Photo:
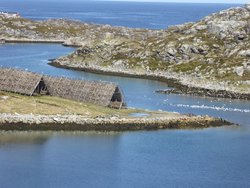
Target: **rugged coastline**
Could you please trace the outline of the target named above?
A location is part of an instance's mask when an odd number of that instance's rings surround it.
[[[2,26],[0,30],[0,35],[1,41],[34,42],[50,42],[63,43],[63,45],[77,47],[76,51],[68,56],[59,58],[51,63],[58,67],[81,70],[90,72],[122,76],[128,76],[158,80],[168,83],[170,87],[177,88],[166,92],[162,89],[161,93],[180,93],[214,97],[219,97],[250,100],[250,80],[249,43],[250,5],[242,7],[237,7],[215,13],[206,17],[195,23],[188,23],[181,25],[173,26],[163,30],[135,29],[107,25],[89,24],[71,20],[53,19],[42,21],[33,21],[17,16],[0,15],[0,22]]]
[[[98,74],[109,75],[113,76],[128,77],[155,80],[167,83],[168,86],[176,89],[164,90],[166,89],[160,90],[156,90],[155,92],[166,94],[184,94],[200,96],[205,97],[209,97],[226,98],[237,99],[250,100],[250,93],[238,92],[235,90],[231,91],[223,88],[224,86],[217,83],[212,83],[208,80],[206,85],[204,82],[199,85],[199,81],[195,82],[195,79],[190,77],[186,75],[182,76],[184,83],[180,81],[179,76],[172,73],[160,72],[161,71],[153,72],[140,72],[128,69],[129,70],[119,70],[110,68],[98,67],[93,67],[85,66],[77,64],[77,66],[73,66],[72,64],[65,64],[65,62],[56,59],[50,61],[49,64],[54,67],[68,69],[76,70],[93,73]]]
[[[170,112],[158,111],[151,111],[139,109],[113,109],[88,103],[81,103],[61,98],[48,96],[35,96],[31,97],[7,92],[0,92],[0,130],[60,130],[77,131],[75,130],[84,131],[121,131],[144,130],[169,129],[190,129],[214,127],[234,125],[231,123],[222,119],[206,116],[200,116],[188,115]]]
[[[15,39],[17,38],[11,39],[11,38],[9,39],[3,39],[3,41],[2,39],[3,43],[47,43],[58,44],[62,44],[65,42],[62,40],[53,40],[39,39],[41,40],[33,39]]]
[[[206,116],[196,116],[190,117],[186,115],[182,115],[178,117],[145,117],[141,118],[131,117],[126,117],[120,118],[115,116],[107,117],[103,116],[94,118],[87,118],[82,116],[76,115],[48,115],[44,116],[40,115],[22,115],[4,114],[0,114],[0,130],[6,130],[4,131],[15,130],[23,131],[28,130],[49,130],[62,131],[60,130],[69,131],[127,131],[146,130],[169,129],[192,129],[213,127],[228,126],[233,124],[219,118],[213,118]]]

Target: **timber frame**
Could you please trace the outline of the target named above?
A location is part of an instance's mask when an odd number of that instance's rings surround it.
[[[10,68],[0,68],[0,90],[5,91],[17,93],[30,96],[41,95],[48,95],[60,97],[67,99],[83,102],[91,103],[103,106],[120,109],[126,106],[124,99],[124,96],[119,86],[113,83],[97,81],[77,80],[67,78],[63,77],[54,77],[30,72],[18,69]]]

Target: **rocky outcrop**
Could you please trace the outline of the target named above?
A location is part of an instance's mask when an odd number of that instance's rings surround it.
[[[162,71],[142,71],[127,69],[104,67],[94,65],[90,66],[86,66],[81,64],[77,64],[73,67],[68,61],[64,62],[64,61],[53,60],[50,65],[60,68],[70,69],[77,70],[99,74],[111,75],[128,77],[141,78],[154,80],[161,81],[166,83],[170,86],[177,89],[158,90],[155,92],[167,94],[173,93],[171,94],[187,94],[192,95],[213,97],[222,98],[242,99],[246,100],[250,100],[250,96],[247,90],[239,92],[237,87],[232,86],[234,85],[229,86],[225,83],[221,83],[213,82],[210,80],[205,80],[186,75],[180,75],[176,73],[172,72]],[[244,84],[249,86],[250,82],[246,81],[245,80]]]
[[[249,83],[250,77],[249,65],[250,59],[249,53],[250,43],[250,12],[246,5],[245,7],[233,8],[216,13],[206,17],[197,23],[189,23],[182,25],[170,27],[169,29],[156,33],[148,32],[145,38],[141,40],[132,40],[116,41],[113,39],[102,41],[91,45],[87,44],[80,48],[74,53],[66,57],[57,59],[55,64],[74,69],[81,69],[87,71],[100,71],[103,73],[119,73],[147,77],[156,77],[159,79],[168,79],[177,81],[179,87],[178,90],[184,93],[204,95],[218,97],[225,97],[245,99],[250,99],[250,87]]]
[[[13,11],[13,13],[7,12],[0,12],[0,18],[7,18],[5,19],[14,18],[20,18],[20,15],[18,13],[14,13]]]

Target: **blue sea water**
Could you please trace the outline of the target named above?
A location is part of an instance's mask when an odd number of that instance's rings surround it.
[[[224,118],[241,125],[237,127],[225,127],[200,130],[169,130],[114,133],[76,132],[0,132],[0,187],[8,188],[25,187],[35,187],[39,188],[56,187],[60,188],[73,187],[119,187],[123,188],[132,187],[221,187],[250,187],[250,101],[207,98],[180,95],[165,95],[154,93],[156,89],[167,88],[166,84],[160,82],[140,79],[98,75],[70,70],[59,69],[48,65],[47,60],[72,52],[74,49],[55,44],[6,44],[0,46],[0,66],[16,67],[50,75],[56,75],[93,80],[104,80],[118,83],[122,87],[129,107],[134,107],[155,110],[175,111],[183,113],[206,114]],[[46,5],[33,2],[32,6],[20,1],[13,4],[11,0],[2,4],[1,0],[0,6],[9,11],[21,10],[22,14],[33,19],[43,19],[38,15],[47,15],[51,17],[67,15],[73,19],[77,19],[67,13],[67,7],[60,9],[60,4],[47,3]],[[180,6],[196,16],[187,21],[194,21],[203,16],[203,12],[197,6],[203,7],[204,5],[176,4],[175,10],[181,16]],[[148,20],[143,16],[137,15],[142,21],[140,26],[130,17],[131,13],[127,16],[129,27],[149,27]],[[135,4],[143,11],[145,3],[120,3],[125,4],[136,12]],[[112,25],[125,25],[125,22],[114,19]],[[75,7],[75,10],[81,9],[82,13],[87,9],[67,3],[67,6]],[[218,10],[227,5],[207,5],[214,7]],[[163,8],[157,3],[151,3],[151,7]],[[156,28],[160,28],[161,20],[154,19],[157,24]],[[163,28],[176,22],[170,21],[170,24],[166,23]],[[97,4],[96,13],[100,9]],[[105,8],[110,10],[111,4]],[[30,13],[31,8],[37,10]],[[185,21],[179,18],[179,23]],[[119,6],[118,2],[112,6]],[[83,20],[87,18],[79,16]],[[46,6],[51,8],[47,11]],[[91,16],[88,16],[92,23]],[[175,4],[170,4],[173,8]],[[74,8],[70,11],[74,13]],[[169,16],[168,20],[173,19]]]
[[[177,3],[164,3],[130,2],[120,2],[98,1],[61,1],[43,1],[39,0],[35,1],[25,0],[26,1],[18,0],[1,0],[0,5],[0,11],[4,11],[19,12],[23,17],[37,20],[55,18],[64,18],[78,20],[89,23],[108,24],[116,26],[123,26],[137,28],[164,29],[171,25],[174,25],[197,21],[202,18],[212,13],[228,8],[243,5],[227,4],[199,4]]]

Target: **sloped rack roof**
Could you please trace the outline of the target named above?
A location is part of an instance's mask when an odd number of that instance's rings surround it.
[[[56,96],[73,100],[92,103],[104,106],[108,106],[116,89],[117,85],[111,83],[96,81],[74,80],[66,78],[59,78],[48,76],[44,76],[43,78],[49,92],[51,96]]]
[[[9,68],[0,68],[0,90],[7,91],[28,95],[32,96],[37,86],[41,80],[42,79],[42,75],[30,72],[17,69]]]
[[[76,80],[62,77],[55,77],[38,74],[22,70],[11,68],[0,68],[0,90],[13,92],[32,96],[36,93],[42,93],[42,90],[36,89],[42,84],[47,93],[52,96],[55,96],[78,101],[83,102],[87,102],[103,106],[108,106],[118,108],[120,108],[125,105],[123,95],[118,85],[113,83],[97,81]]]

